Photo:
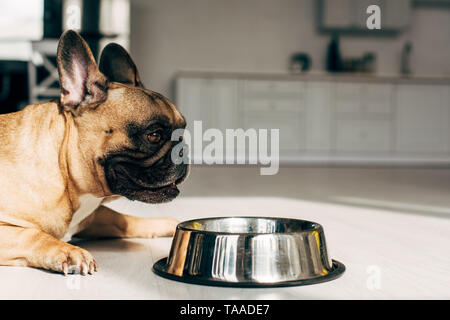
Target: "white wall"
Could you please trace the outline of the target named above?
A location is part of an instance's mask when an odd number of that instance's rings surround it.
[[[316,33],[316,0],[132,0],[131,15],[131,52],[137,64],[145,84],[150,88],[172,97],[171,87],[174,74],[179,70],[243,71],[258,72],[287,72],[289,55],[296,51],[308,52],[313,58],[313,70],[319,71],[324,70],[326,50],[329,40],[329,36]],[[340,41],[343,56],[358,56],[369,50],[377,54],[378,73],[397,73],[400,68],[400,55],[405,40],[411,40],[414,46],[413,50],[412,69],[419,75],[450,75],[450,10],[436,9],[413,9],[412,25],[409,31],[397,37],[345,37]]]

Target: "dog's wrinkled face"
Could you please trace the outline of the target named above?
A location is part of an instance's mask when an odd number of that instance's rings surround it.
[[[61,92],[60,104],[65,111],[71,113],[77,128],[80,152],[83,156],[86,163],[91,164],[92,175],[96,177],[101,185],[105,194],[123,195],[129,199],[152,203],[166,202],[175,198],[179,193],[177,186],[185,179],[188,173],[188,165],[184,163],[176,164],[172,161],[172,149],[180,141],[171,141],[172,132],[177,129],[184,129],[186,124],[184,118],[170,101],[162,95],[144,88],[131,58],[123,48],[115,44],[108,46],[103,50],[99,70],[87,46],[78,34],[70,30],[62,36],[58,50],[58,66],[60,74]]]
[[[176,110],[172,103],[159,94],[145,90],[140,90],[119,87],[110,94],[128,97],[126,101],[137,104],[129,109],[134,115],[125,115],[118,110],[119,119],[114,120],[114,125],[110,125],[110,144],[107,144],[105,154],[98,158],[100,165],[104,168],[105,178],[110,189],[113,193],[123,195],[130,199],[153,203],[170,201],[180,193],[176,186],[184,180],[188,172],[188,164],[175,164],[172,160],[172,149],[177,142],[171,141],[172,132],[176,129],[185,128],[185,121]],[[118,147],[114,141],[114,133],[126,138],[127,142]],[[113,99],[117,109],[121,108],[121,99]],[[123,121],[118,121],[121,117]]]

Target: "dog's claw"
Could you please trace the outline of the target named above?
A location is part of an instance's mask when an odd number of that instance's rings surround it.
[[[82,262],[81,265],[81,274],[83,275],[87,275],[88,271],[88,267],[86,263],[84,262]]]
[[[63,262],[62,265],[62,269],[65,276],[67,276],[68,272],[68,267],[67,262]]]
[[[94,264],[92,261],[89,266],[89,272],[88,270],[89,274],[91,274],[92,275],[94,271]]]
[[[53,247],[50,248],[46,251],[45,262],[41,267],[50,270],[58,272],[64,275],[73,274],[78,274],[87,275],[90,266],[94,261],[94,259],[90,253],[84,249],[64,242],[56,242]]]

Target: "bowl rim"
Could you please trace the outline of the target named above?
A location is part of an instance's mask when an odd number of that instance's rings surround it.
[[[188,275],[179,276],[167,271],[167,263],[168,257],[159,260],[153,265],[152,270],[155,274],[167,279],[190,284],[223,287],[246,288],[260,288],[283,287],[298,286],[311,285],[330,281],[341,277],[345,273],[346,269],[345,265],[337,260],[331,259],[332,265],[331,271],[325,275],[320,275],[315,277],[302,279],[271,282],[246,281],[236,282],[220,280],[209,278],[199,277]]]
[[[212,217],[188,220],[180,222],[176,227],[176,231],[180,230],[185,231],[198,233],[218,235],[230,235],[251,236],[274,235],[289,235],[310,234],[315,231],[321,232],[323,235],[324,229],[322,225],[316,222],[308,220],[292,218],[284,217],[262,216],[219,216],[217,217]],[[200,230],[191,228],[184,226],[186,224],[199,221],[211,220],[228,219],[232,218],[252,218],[261,219],[284,220],[290,220],[306,222],[310,223],[315,226],[313,230],[307,230],[284,232],[268,232],[264,233],[256,232],[226,232],[222,231]]]

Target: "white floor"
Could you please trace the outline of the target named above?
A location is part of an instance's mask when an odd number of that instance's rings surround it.
[[[182,220],[200,217],[242,215],[275,216],[295,217],[316,221],[324,226],[330,256],[344,263],[348,269],[342,277],[333,281],[312,286],[266,289],[239,289],[210,287],[186,284],[160,278],[151,271],[153,263],[168,254],[171,243],[170,238],[90,241],[78,243],[93,254],[99,264],[99,272],[92,276],[65,276],[29,268],[0,267],[0,298],[52,299],[282,299],[381,299],[450,298],[450,170],[310,168],[281,168],[277,176],[259,176],[258,168],[218,167],[193,168],[191,176],[182,188],[182,196],[169,204],[152,206],[120,199],[110,206],[125,213],[143,216],[172,216]]]

